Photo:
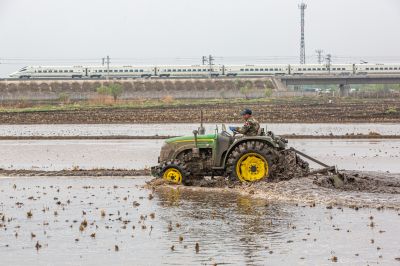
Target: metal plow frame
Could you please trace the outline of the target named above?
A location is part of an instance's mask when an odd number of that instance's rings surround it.
[[[292,147],[288,149],[292,151],[293,151],[298,155],[299,155],[316,163],[322,166],[323,166],[323,168],[315,170],[309,173],[310,175],[320,173],[328,173],[337,174],[338,172],[337,167],[335,166],[330,166],[308,155],[295,149],[295,148]]]

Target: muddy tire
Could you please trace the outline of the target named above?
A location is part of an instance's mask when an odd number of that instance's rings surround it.
[[[176,159],[174,160],[168,161],[161,164],[160,178],[162,178],[168,182],[178,184],[184,183],[188,178],[190,174],[190,173],[187,168],[187,166],[181,161]]]
[[[229,154],[227,162],[227,166],[226,171],[231,180],[238,180],[244,182],[252,182],[262,180],[273,176],[274,169],[273,165],[277,158],[277,151],[273,148],[262,142],[256,141],[248,141],[239,145]]]

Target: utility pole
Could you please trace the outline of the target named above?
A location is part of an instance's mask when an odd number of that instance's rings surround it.
[[[212,76],[213,68],[212,70],[213,61],[215,60],[213,56],[211,55],[209,55],[208,60],[210,71],[210,79]]]
[[[105,62],[105,58],[103,56],[102,61],[102,66],[104,66]]]
[[[208,60],[207,56],[202,56],[202,65],[206,65],[204,64],[208,62]]]
[[[300,64],[304,64],[306,63],[305,58],[305,40],[304,33],[305,23],[304,16],[305,10],[307,7],[307,5],[303,2],[299,5],[298,6],[301,11],[301,30],[300,49]]]
[[[325,59],[326,61],[326,66],[328,70],[329,75],[330,74],[331,64],[331,54],[327,54]]]
[[[318,59],[318,64],[322,64],[323,58],[322,59],[323,50],[322,49],[318,49],[314,51],[317,53]]]
[[[109,80],[109,68],[110,62],[110,58],[107,54],[106,60],[107,68],[107,80]]]

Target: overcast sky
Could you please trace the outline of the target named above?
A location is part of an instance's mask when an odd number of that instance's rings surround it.
[[[163,63],[199,63],[201,56],[211,54],[217,56],[217,63],[248,63],[284,61],[299,62],[300,13],[297,0],[119,0],[0,0],[0,76],[4,76],[24,65],[49,64],[65,64],[100,63],[103,56],[110,55],[114,64],[128,62],[132,64]],[[320,48],[342,61],[358,60],[362,57],[377,61],[400,60],[400,0],[306,0],[306,53],[308,62],[315,61],[315,49]]]

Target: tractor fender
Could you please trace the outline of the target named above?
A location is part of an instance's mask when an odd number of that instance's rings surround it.
[[[222,165],[220,166],[224,167],[226,166],[226,162],[230,154],[236,147],[242,143],[249,141],[254,141],[263,142],[273,148],[278,148],[278,146],[273,140],[273,139],[267,136],[259,137],[261,136],[254,136],[252,137],[245,137],[241,138],[237,141],[232,144],[230,148],[226,152],[222,162]]]

